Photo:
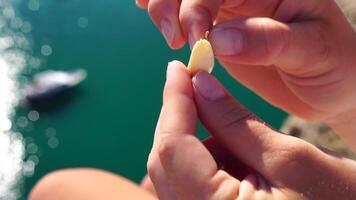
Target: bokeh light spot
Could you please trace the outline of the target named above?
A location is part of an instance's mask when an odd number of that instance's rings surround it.
[[[80,17],[79,19],[78,17],[77,23],[80,28],[86,28],[88,26],[89,22],[87,18],[85,17]]]
[[[38,11],[40,7],[40,3],[39,0],[29,0],[28,2],[28,6],[29,10],[36,11]]]
[[[47,45],[43,45],[41,48],[41,51],[42,55],[46,56],[50,56],[52,53],[52,47],[51,46],[46,44]]]
[[[39,118],[40,117],[38,112],[34,110],[33,110],[29,112],[28,115],[28,119],[32,121],[37,121]]]
[[[59,144],[59,140],[55,137],[51,137],[48,141],[48,146],[53,149],[58,147]]]

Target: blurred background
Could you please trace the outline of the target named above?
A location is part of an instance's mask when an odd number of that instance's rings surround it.
[[[115,0],[95,1],[73,0],[0,0],[0,74],[0,147],[0,199],[24,199],[35,183],[46,174],[58,169],[78,167],[91,167],[103,169],[122,175],[138,183],[146,172],[146,160],[150,149],[156,121],[160,110],[162,88],[164,83],[166,66],[169,61],[176,59],[188,63],[190,51],[187,46],[178,52],[169,49],[160,33],[150,21],[146,11],[136,8],[134,0]],[[81,68],[87,70],[88,78],[77,87],[43,106],[31,107],[23,106],[18,91],[32,80],[34,75],[45,70],[71,70]],[[213,74],[245,105],[276,128],[279,128],[286,114],[269,105],[239,84],[234,80],[217,64]],[[199,135],[202,139],[208,134],[200,126]]]

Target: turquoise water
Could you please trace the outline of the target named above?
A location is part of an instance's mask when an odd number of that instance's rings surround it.
[[[76,167],[92,167],[104,169],[123,175],[135,181],[139,181],[145,174],[146,159],[150,148],[156,121],[161,105],[161,95],[164,82],[166,65],[170,60],[177,59],[187,63],[189,56],[189,47],[175,52],[170,50],[165,43],[163,38],[148,18],[146,11],[136,8],[134,1],[107,0],[103,1],[60,0],[48,1],[42,0],[38,9],[29,9],[28,1],[23,1],[19,8],[24,19],[28,20],[32,25],[32,30],[28,37],[32,39],[32,54],[42,60],[39,70],[27,70],[24,74],[30,76],[35,72],[48,69],[67,70],[78,68],[85,68],[88,72],[88,79],[76,89],[67,96],[58,100],[55,108],[38,110],[40,117],[38,121],[31,123],[31,127],[21,130],[27,140],[35,143],[39,149],[35,153],[39,158],[39,162],[35,169],[34,175],[26,180],[26,192],[45,174],[58,169]],[[213,72],[233,94],[243,103],[261,117],[278,129],[286,114],[272,107],[237,83],[218,65]],[[46,44],[53,50],[49,56],[41,55],[41,48]],[[27,114],[30,110],[25,109],[19,109],[18,116]],[[199,135],[204,135],[204,131],[201,127]]]

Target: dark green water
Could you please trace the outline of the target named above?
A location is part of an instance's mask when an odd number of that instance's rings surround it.
[[[38,56],[42,59],[41,70],[49,69],[68,70],[78,68],[85,68],[88,72],[88,79],[68,96],[60,100],[60,106],[50,110],[40,110],[40,120],[33,124],[33,130],[23,132],[25,138],[31,136],[39,147],[39,161],[34,176],[26,180],[26,191],[28,192],[35,182],[45,174],[58,169],[76,167],[92,167],[104,169],[123,175],[135,181],[139,181],[144,176],[147,155],[150,149],[156,121],[161,105],[161,94],[165,76],[166,63],[174,58],[186,62],[189,57],[189,51],[187,47],[179,51],[173,51],[168,48],[160,34],[148,18],[146,11],[136,8],[134,1],[126,0],[85,1],[77,0],[52,0],[50,1],[40,1],[40,9],[36,11],[29,11],[26,0],[21,4],[20,9],[23,19],[30,21],[33,29],[30,35],[33,40],[33,55]],[[286,114],[270,106],[230,78],[222,68],[217,66],[214,73],[239,100],[256,113],[275,127],[279,127]],[[50,127],[56,129],[59,146],[54,149],[49,148],[45,130]],[[41,55],[40,49],[43,44],[49,44],[53,50],[53,54],[47,57]],[[88,19],[88,25],[85,29],[78,26],[77,21],[81,16]],[[200,134],[204,136],[204,130],[200,129]]]

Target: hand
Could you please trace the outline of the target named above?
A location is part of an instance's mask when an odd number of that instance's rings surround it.
[[[238,103],[223,87],[220,83],[209,74],[202,72],[193,77],[193,81],[182,63],[175,61],[169,64],[163,100],[163,104],[154,139],[154,144],[148,162],[148,173],[155,187],[158,197],[163,200],[186,199],[207,199],[211,200],[250,199],[356,199],[356,163],[350,160],[325,153],[308,143],[296,138],[282,134],[272,129]],[[198,117],[212,135],[205,147],[195,136]],[[231,167],[236,163],[244,163],[239,167]],[[251,167],[254,171],[246,170]],[[239,176],[246,178],[241,180]],[[242,176],[242,172],[247,173]]]
[[[171,1],[161,0],[136,0],[137,4],[144,8],[148,8],[149,13],[153,21],[161,31],[172,48],[181,48],[188,38],[190,44],[204,36],[205,31],[211,30],[210,39],[214,49],[214,53],[221,63],[233,77],[272,104],[290,113],[305,119],[323,121],[335,129],[345,141],[356,149],[356,125],[350,126],[356,116],[356,80],[355,76],[356,72],[354,51],[356,51],[356,33],[333,0],[266,0],[262,1],[250,0],[175,0]]]

